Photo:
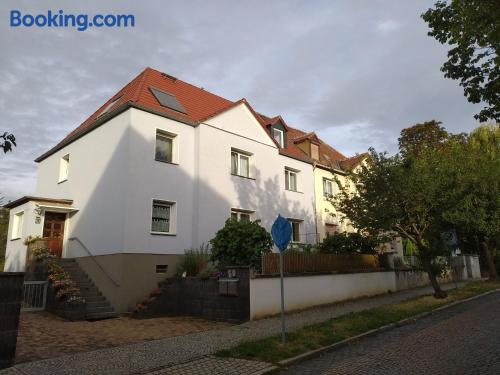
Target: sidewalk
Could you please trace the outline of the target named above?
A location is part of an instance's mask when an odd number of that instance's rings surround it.
[[[0,372],[2,374],[113,374],[149,373],[153,371],[157,374],[170,374],[181,368],[183,374],[209,373],[207,366],[216,369],[212,373],[258,374],[271,365],[252,361],[246,361],[211,357],[215,352],[235,346],[240,342],[272,336],[280,333],[279,316],[250,322],[221,329],[174,337],[76,354],[27,363],[19,364],[9,369]],[[291,331],[307,325],[324,321],[346,314],[401,301],[423,295],[432,293],[432,287],[415,289],[305,310],[287,315],[286,322],[287,330]],[[443,289],[452,289],[454,284],[443,285]],[[242,371],[234,371],[241,366]],[[245,366],[249,367],[248,371],[244,370]]]

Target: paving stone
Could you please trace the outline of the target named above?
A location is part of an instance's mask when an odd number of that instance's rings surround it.
[[[280,330],[280,322],[279,317],[274,317],[232,326],[179,336],[168,337],[152,341],[142,342],[86,352],[67,355],[61,357],[26,363],[20,363],[14,367],[26,374],[49,374],[53,375],[64,374],[118,374],[145,373],[156,369],[179,364],[211,355],[220,350],[232,347],[243,341],[259,339],[279,334]],[[347,313],[384,305],[431,293],[431,288],[416,289],[314,308],[294,313],[288,314],[286,320],[287,330],[292,331],[304,326],[328,320]],[[96,350],[100,341],[100,334],[93,337]],[[444,290],[454,285],[444,285]],[[54,334],[53,341],[59,339]]]
[[[400,327],[356,342],[318,357],[290,367],[287,371],[281,371],[282,375],[326,375],[365,374],[390,375],[415,374],[421,375],[440,374],[470,374],[487,375],[500,374],[500,305],[500,293],[496,293],[438,312],[417,321],[413,324]]]
[[[275,366],[262,362],[230,358],[220,358],[212,356],[208,356],[196,360],[168,367],[148,373],[148,375],[190,375],[205,374],[209,375],[213,374],[222,375],[254,375],[263,374],[268,371],[275,369]]]

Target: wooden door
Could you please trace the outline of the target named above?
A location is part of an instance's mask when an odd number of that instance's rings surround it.
[[[62,253],[64,233],[64,228],[65,224],[66,214],[64,213],[46,212],[45,216],[43,233],[43,237],[47,240],[48,246],[54,255],[61,257]]]

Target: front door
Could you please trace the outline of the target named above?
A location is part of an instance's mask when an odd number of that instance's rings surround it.
[[[64,234],[64,230],[66,215],[65,213],[47,212],[46,211],[45,216],[43,233],[43,237],[47,240],[48,246],[52,253],[60,258],[62,255],[63,242]]]

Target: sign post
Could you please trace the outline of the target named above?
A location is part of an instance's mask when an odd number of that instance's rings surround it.
[[[291,223],[280,215],[279,214],[273,225],[271,231],[272,237],[275,244],[278,248],[280,252],[279,254],[280,260],[280,278],[281,300],[281,323],[282,343],[286,343],[285,328],[284,299],[284,264],[283,253],[286,249],[291,239],[292,231]]]

